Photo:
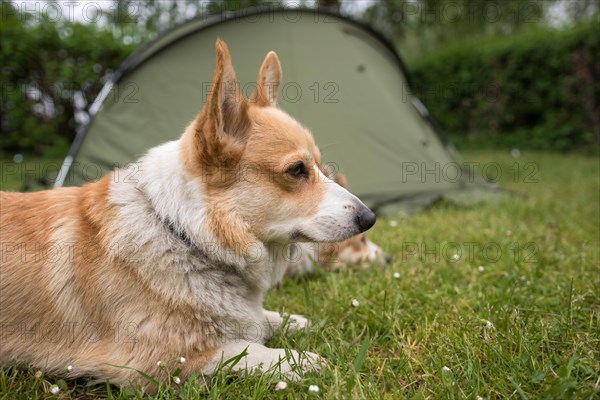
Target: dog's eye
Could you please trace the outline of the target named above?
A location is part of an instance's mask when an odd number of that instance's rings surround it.
[[[295,178],[303,178],[308,177],[308,171],[305,165],[302,161],[298,161],[291,165],[285,172],[291,176]]]

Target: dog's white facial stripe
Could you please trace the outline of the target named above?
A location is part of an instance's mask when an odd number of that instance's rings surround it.
[[[335,182],[322,172],[316,164],[312,167],[314,168],[316,177],[320,180],[318,181],[322,181],[326,183],[335,183]]]
[[[316,179],[324,185],[325,189],[323,199],[319,205],[316,214],[311,218],[299,222],[299,230],[304,236],[312,241],[321,242],[330,242],[341,241],[359,233],[356,223],[356,217],[357,213],[361,207],[365,207],[358,198],[336,183],[329,178],[315,165],[314,167]]]

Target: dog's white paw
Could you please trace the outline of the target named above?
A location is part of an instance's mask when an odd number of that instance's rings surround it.
[[[308,352],[300,352],[290,349],[276,349],[268,348],[260,344],[243,341],[236,341],[225,344],[210,363],[204,368],[202,372],[209,375],[220,369],[223,362],[236,356],[242,356],[236,363],[223,367],[235,371],[242,371],[245,373],[264,373],[269,371],[291,380],[299,380],[304,372],[314,371],[318,371],[327,365],[325,359],[314,353]]]
[[[301,330],[310,325],[310,323],[308,319],[301,315],[291,314],[288,319],[287,323],[286,328],[293,331]]]
[[[309,352],[303,352],[300,356],[300,364],[303,371],[318,371],[326,366],[326,362],[324,358],[319,355],[315,353]]]
[[[284,360],[281,360],[277,368],[278,372],[284,377],[293,381],[296,381],[301,379],[303,373],[310,372],[316,372],[324,368],[327,364],[324,358],[315,353],[309,352],[298,352],[294,350],[290,350],[287,355],[290,356]]]

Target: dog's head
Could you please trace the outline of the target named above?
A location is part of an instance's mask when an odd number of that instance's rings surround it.
[[[222,41],[216,40],[216,65],[210,92],[200,113],[185,132],[182,141],[182,162],[187,173],[201,183],[209,211],[207,217],[214,234],[232,248],[241,250],[244,244],[256,239],[262,242],[287,242],[294,241],[335,242],[342,241],[368,230],[375,222],[375,214],[356,197],[324,175],[321,169],[321,156],[310,132],[293,118],[276,107],[277,91],[282,75],[279,59],[274,52],[268,53],[260,68],[255,90],[249,99],[244,98],[239,90],[227,45]]]

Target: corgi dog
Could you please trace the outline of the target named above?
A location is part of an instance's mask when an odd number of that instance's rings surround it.
[[[351,266],[370,266],[372,265],[382,267],[391,262],[391,257],[387,254],[377,245],[368,239],[366,233],[361,233],[344,241],[336,243],[296,243],[290,246],[289,260],[287,272],[287,276],[297,276],[307,274],[313,274],[313,263],[317,263],[324,268],[328,270],[339,271],[344,265]],[[348,185],[346,177],[341,173],[337,173],[333,180],[341,186],[347,189]],[[332,173],[325,165],[323,169],[325,174],[331,177]]]
[[[165,375],[161,367],[180,368],[181,381],[191,373],[210,374],[233,357],[240,357],[230,369],[261,373],[270,370],[294,379],[304,370],[319,369],[323,361],[314,352],[301,355],[294,350],[269,348],[263,344],[285,320],[291,330],[305,327],[308,321],[299,314],[284,318],[279,313],[263,309],[263,293],[285,274],[288,247],[294,241],[339,242],[368,230],[376,221],[375,215],[359,199],[321,173],[321,156],[309,130],[275,106],[282,74],[280,62],[274,51],[267,54],[261,66],[253,95],[246,100],[239,91],[228,48],[222,40],[216,40],[216,62],[211,88],[203,108],[178,139],[150,149],[138,162],[112,172],[92,184],[30,193],[1,193],[0,263],[0,365],[22,364],[71,377],[89,376],[118,385],[149,385],[138,371],[158,378]]]

